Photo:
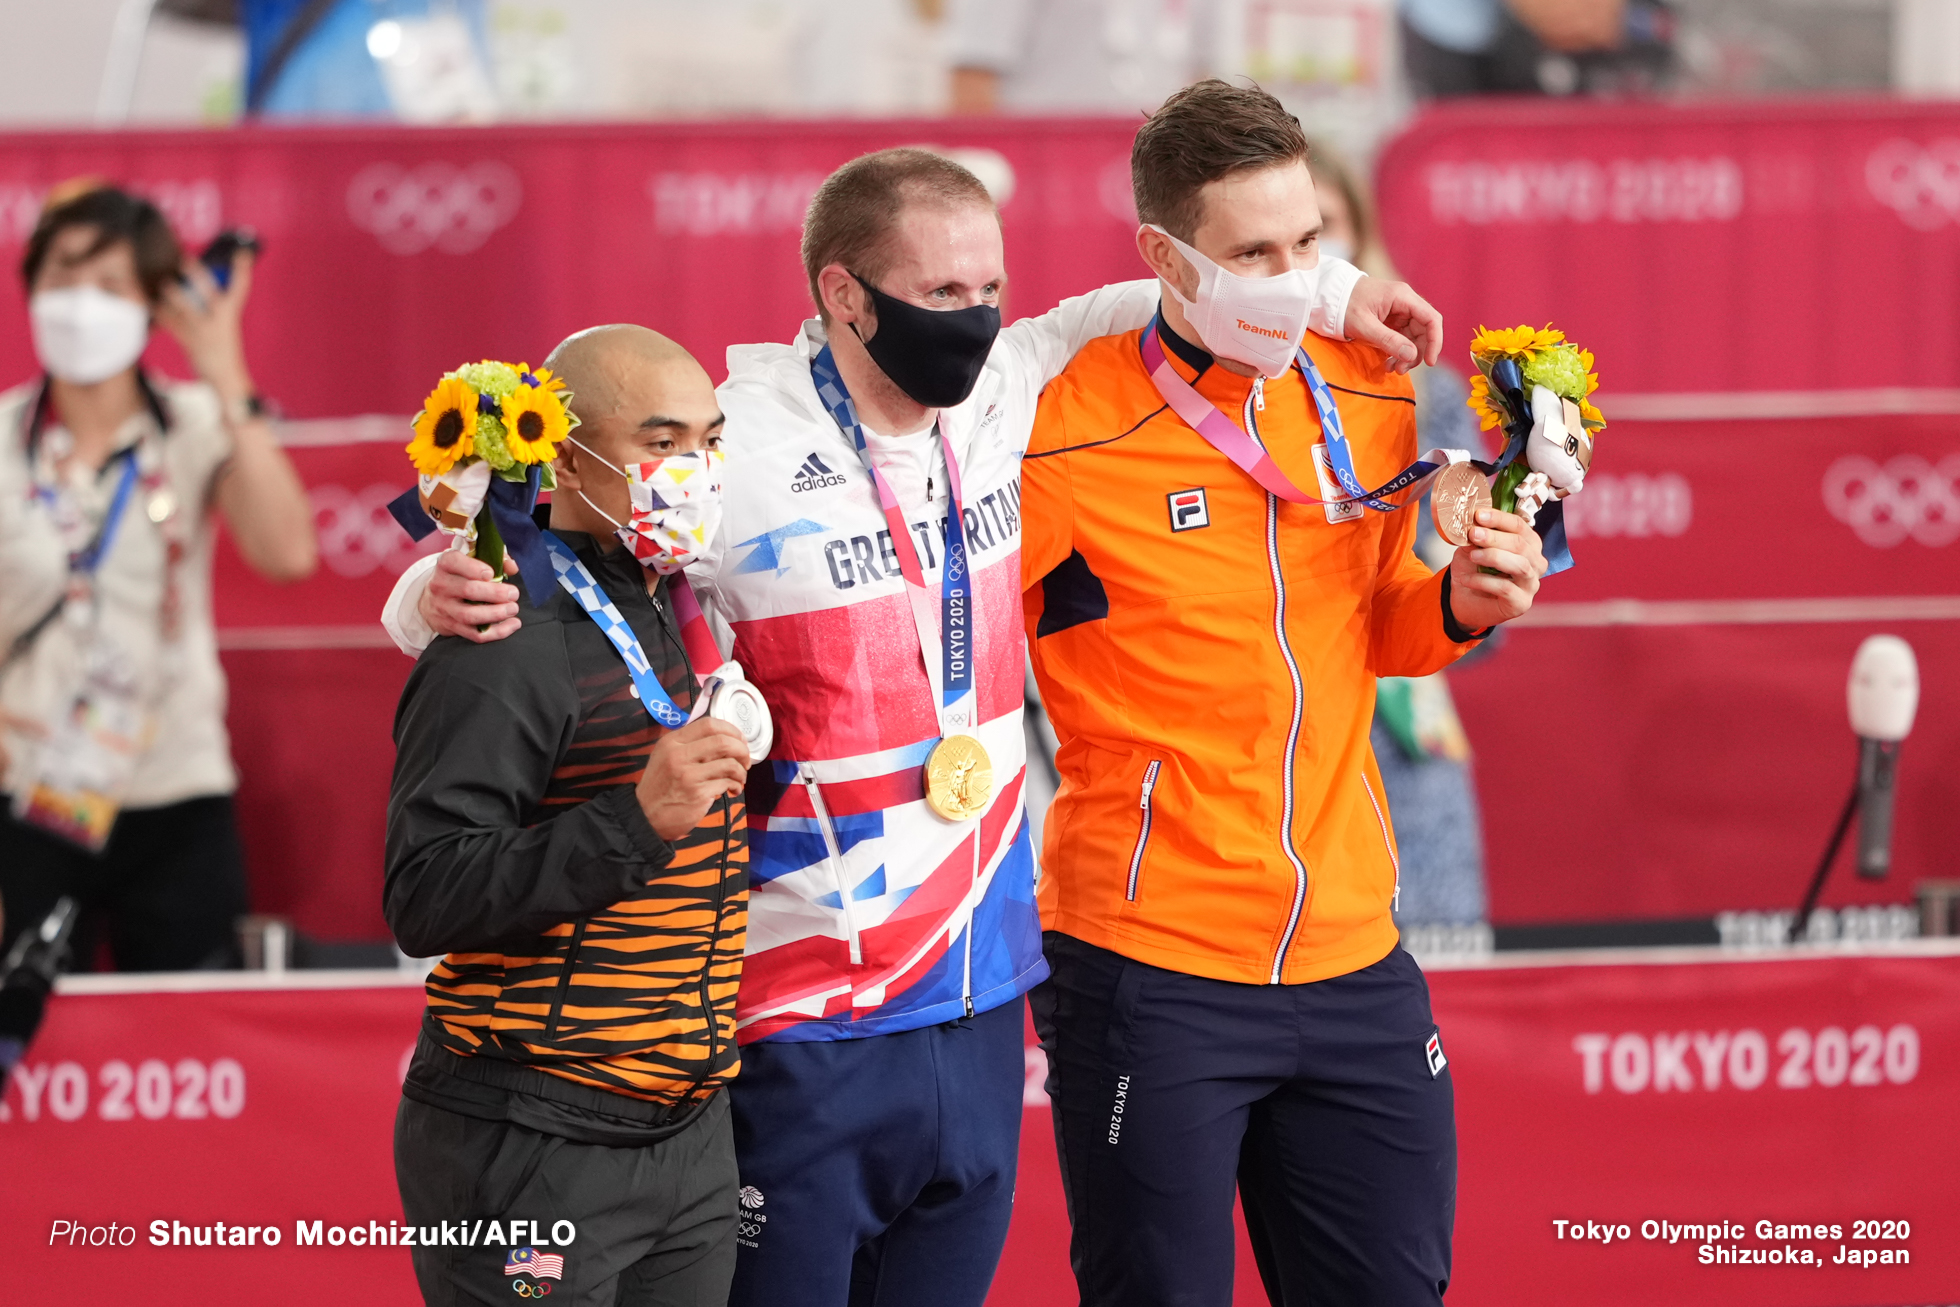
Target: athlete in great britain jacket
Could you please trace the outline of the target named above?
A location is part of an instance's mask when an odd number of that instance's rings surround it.
[[[738,1000],[738,1039],[838,1040],[912,1030],[990,1009],[1018,997],[1045,976],[1024,794],[1020,467],[1042,389],[1089,340],[1142,327],[1157,309],[1158,283],[1148,280],[1107,287],[1003,328],[970,397],[944,413],[945,430],[959,464],[979,615],[975,643],[979,735],[994,763],[994,798],[979,817],[954,825],[933,814],[922,797],[922,765],[939,732],[895,550],[873,488],[853,445],[819,400],[809,365],[826,340],[820,319],[807,320],[793,343],[731,347],[719,398],[726,416],[725,514],[716,541],[688,573],[732,655],[768,699],[776,727],[771,758],[751,772],[748,814],[751,848],[747,957]],[[904,504],[929,588],[939,583],[947,481],[936,441],[909,436],[873,442],[873,451]],[[402,577],[383,618],[398,643],[413,653],[434,637],[416,608],[434,559],[423,559]],[[1330,261],[1309,328],[1339,338],[1357,271]]]

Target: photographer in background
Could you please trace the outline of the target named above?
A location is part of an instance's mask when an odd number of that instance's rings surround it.
[[[222,513],[244,559],[264,577],[284,583],[309,576],[316,559],[310,504],[295,470],[277,445],[245,364],[239,321],[252,284],[252,254],[235,255],[224,288],[206,267],[186,259],[165,219],[152,203],[105,185],[57,189],[27,243],[22,264],[40,376],[0,396],[0,844],[0,893],[6,913],[0,951],[68,894],[103,925],[118,969],[163,970],[224,966],[234,958],[233,920],[246,909],[245,877],[231,798],[236,783],[224,724],[226,691],[211,614],[212,506]],[[176,339],[201,380],[179,384],[149,377],[138,362],[157,323]],[[94,950],[86,933],[76,952],[85,965]]]

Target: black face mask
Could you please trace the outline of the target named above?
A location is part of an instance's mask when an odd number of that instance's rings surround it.
[[[971,393],[1002,324],[997,306],[977,305],[955,310],[930,310],[888,295],[853,273],[870,296],[879,322],[875,334],[868,340],[858,335],[871,359],[903,393],[926,408],[948,408],[965,400]]]

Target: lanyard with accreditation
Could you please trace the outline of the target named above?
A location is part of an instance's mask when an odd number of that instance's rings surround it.
[[[978,721],[973,635],[977,627],[977,595],[967,550],[960,471],[941,417],[934,429],[945,459],[950,497],[937,616],[917,552],[895,493],[873,461],[853,403],[828,344],[812,359],[811,372],[819,397],[840,429],[849,436],[873,483],[898,558],[941,733],[925,765],[925,798],[934,812],[949,821],[963,821],[983,811],[991,797],[993,782],[990,756],[973,733]]]

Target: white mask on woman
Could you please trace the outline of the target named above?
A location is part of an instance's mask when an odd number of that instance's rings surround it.
[[[94,286],[84,285],[36,292],[28,302],[35,354],[49,375],[71,384],[92,385],[108,379],[134,366],[146,346],[151,325],[148,307]]]
[[[1182,308],[1200,343],[1214,355],[1252,367],[1266,377],[1284,376],[1304,335],[1319,289],[1321,268],[1295,269],[1271,277],[1243,277],[1232,273],[1158,226],[1148,223],[1149,229],[1164,235],[1198,272],[1199,281],[1194,298],[1187,299],[1173,282],[1165,284]]]
[[[576,492],[595,511],[615,525],[617,535],[641,563],[661,575],[670,575],[691,566],[712,543],[722,518],[722,452],[706,449],[633,464],[623,469],[609,463],[572,436],[570,442],[627,479],[631,503],[628,523],[620,523],[581,491]]]

